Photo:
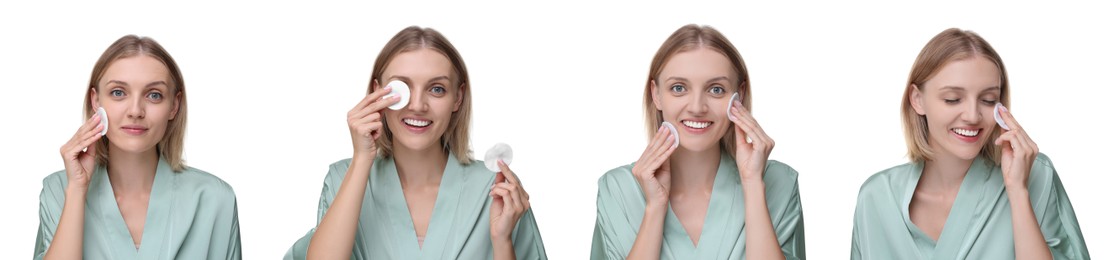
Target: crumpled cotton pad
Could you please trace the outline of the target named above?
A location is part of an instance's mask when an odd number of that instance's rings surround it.
[[[731,114],[731,109],[735,101],[739,99],[739,93],[735,92],[731,97],[729,100],[727,108],[727,115],[730,120],[736,120],[735,116]]]
[[[1000,112],[1003,107],[1005,106],[1000,103],[997,103],[995,107],[994,118],[998,125],[1002,127],[1005,130],[1010,130],[1004,120],[1001,116]]]
[[[487,151],[484,158],[484,162],[486,167],[493,172],[500,172],[501,170],[498,164],[498,161],[501,160],[509,166],[513,158],[513,153],[512,149],[508,144],[502,143],[497,143]]]
[[[674,138],[674,143],[672,147],[676,148],[679,144],[679,138],[678,132],[674,125],[669,122],[665,121],[661,123],[669,130],[671,134]]]
[[[100,133],[103,136],[107,133],[108,129],[108,119],[106,111],[102,107],[98,107],[96,112],[101,118],[100,125],[101,123],[102,129]]]
[[[399,110],[407,106],[410,98],[410,90],[407,84],[399,80],[395,80],[388,83],[387,86],[391,88],[389,95],[399,96],[400,100],[387,108],[394,110]]]

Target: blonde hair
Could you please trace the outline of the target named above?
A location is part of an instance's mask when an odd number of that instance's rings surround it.
[[[750,81],[744,60],[731,42],[719,32],[710,26],[701,26],[690,24],[677,29],[661,46],[652,60],[644,91],[644,109],[648,138],[652,138],[661,125],[663,120],[662,112],[656,108],[653,99],[653,83],[660,75],[666,63],[676,54],[701,48],[706,48],[720,53],[727,57],[732,65],[732,69],[739,81],[736,85],[741,98],[742,105],[749,110],[751,106]],[[726,151],[735,151],[735,138],[734,131],[727,131],[720,141],[720,148]],[[730,156],[734,157],[734,153],[730,152]]]
[[[928,42],[917,57],[905,86],[905,91],[902,99],[901,114],[908,151],[908,155],[911,161],[921,163],[925,161],[932,160],[934,153],[928,143],[929,133],[926,117],[918,114],[913,108],[911,102],[912,93],[916,90],[914,86],[923,88],[926,81],[934,76],[946,65],[951,62],[978,57],[984,57],[994,63],[1001,72],[1000,79],[1000,97],[999,102],[1008,108],[1010,103],[1007,73],[1001,58],[988,42],[974,32],[951,28],[938,34]],[[992,141],[988,141],[981,149],[980,155],[995,164],[999,163],[1000,152]],[[991,140],[996,140],[1001,133],[1000,127],[995,127],[987,137]]]
[[[463,164],[469,164],[472,160],[469,144],[469,134],[471,110],[470,85],[467,70],[462,58],[456,49],[447,39],[434,29],[411,26],[402,30],[389,40],[376,59],[367,93],[372,93],[375,83],[381,79],[388,64],[398,55],[405,52],[423,49],[428,49],[436,51],[446,56],[452,65],[456,80],[455,84],[460,88],[461,101],[459,109],[451,114],[447,130],[440,139],[443,149],[454,154],[457,160]],[[378,148],[377,154],[386,158],[392,156],[392,142],[393,134],[389,127],[383,127],[384,135],[376,140]]]
[[[187,101],[183,77],[176,63],[166,50],[154,40],[148,37],[139,37],[135,35],[126,35],[117,40],[103,53],[94,66],[85,97],[84,114],[86,118],[90,118],[96,113],[90,98],[94,89],[99,88],[99,83],[110,65],[117,60],[142,55],[156,59],[165,65],[168,69],[170,78],[169,86],[170,98],[180,94],[177,113],[174,119],[170,120],[165,134],[156,146],[159,156],[168,163],[174,172],[180,172],[187,168],[182,158],[187,114]],[[95,144],[97,152],[96,161],[98,165],[108,165],[108,138],[103,138]]]

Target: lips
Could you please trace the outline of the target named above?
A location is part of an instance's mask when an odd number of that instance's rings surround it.
[[[147,132],[149,128],[145,127],[136,125],[125,125],[120,128],[123,132],[132,135],[141,135]]]
[[[974,143],[978,141],[981,133],[982,128],[953,128],[950,129],[953,136],[966,143]]]
[[[427,120],[411,118],[405,118],[401,121],[408,126],[414,127],[418,127],[420,128],[429,126],[432,122],[431,120]]]
[[[710,126],[713,122],[709,121],[700,121],[686,120],[682,120],[681,123],[686,126],[691,128],[698,129],[704,129]]]

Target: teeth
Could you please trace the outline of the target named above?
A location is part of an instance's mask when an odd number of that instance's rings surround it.
[[[403,120],[405,124],[418,127],[424,127],[429,125],[433,122],[432,121],[407,118]]]
[[[695,122],[684,120],[682,120],[682,124],[689,127],[699,129],[703,129],[708,127],[711,123],[712,122]]]
[[[978,135],[979,131],[978,129],[974,130],[970,130],[957,128],[953,128],[952,131],[960,135],[969,137],[973,137]]]

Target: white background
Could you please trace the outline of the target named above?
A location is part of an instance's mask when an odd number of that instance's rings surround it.
[[[217,174],[237,191],[244,255],[249,259],[277,259],[314,224],[321,183],[330,163],[351,156],[351,147],[345,121],[346,111],[362,98],[376,54],[390,37],[409,24],[439,29],[461,52],[472,75],[474,111],[472,146],[478,156],[497,141],[512,144],[516,155],[513,165],[529,191],[548,254],[553,259],[587,259],[595,214],[596,180],[604,171],[636,160],[645,144],[641,107],[643,80],[656,49],[672,31],[687,23],[708,24],[722,31],[739,48],[752,74],[755,117],[778,143],[771,157],[797,168],[807,228],[808,257],[816,259],[848,258],[854,205],[859,186],[871,174],[906,161],[898,110],[903,85],[916,54],[933,35],[949,27],[971,29],[985,37],[1001,53],[1010,76],[1014,115],[1054,163],[1072,200],[1093,258],[1114,258],[1110,205],[1110,112],[1112,46],[1111,9],[1060,0],[1054,5],[941,2],[909,4],[855,2],[751,4],[736,1],[615,4],[588,2],[551,4],[437,3],[328,4],[298,5],[266,3],[219,4],[77,3],[0,3],[0,103],[3,176],[0,205],[0,252],[13,257],[31,256],[38,219],[38,197],[43,176],[63,168],[58,149],[80,125],[83,94],[94,62],[113,41],[126,34],[149,35],[165,46],[179,63],[187,83],[190,112],[185,156],[189,165]]]

